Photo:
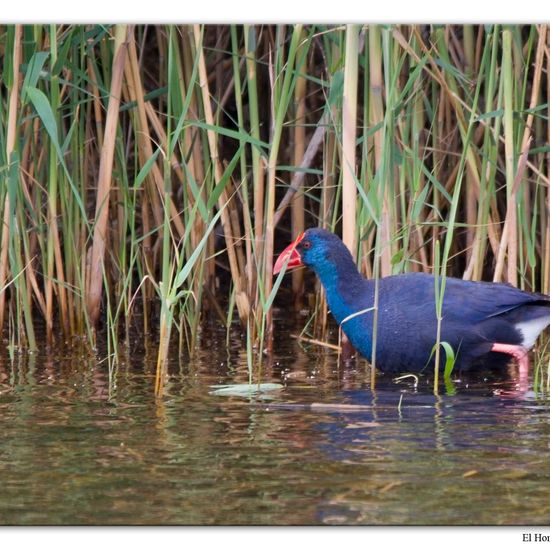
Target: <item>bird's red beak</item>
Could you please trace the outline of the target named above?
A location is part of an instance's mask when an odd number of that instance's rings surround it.
[[[303,266],[299,252],[296,249],[297,246],[304,237],[304,233],[301,233],[290,245],[286,247],[278,257],[274,265],[273,272],[274,275],[278,274],[282,269],[287,261],[287,269],[296,267]]]

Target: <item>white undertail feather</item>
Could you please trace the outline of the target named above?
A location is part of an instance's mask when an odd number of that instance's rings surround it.
[[[537,319],[514,324],[515,328],[519,330],[523,337],[522,346],[528,349],[532,348],[536,340],[540,334],[550,323],[550,316],[546,317],[542,317]]]

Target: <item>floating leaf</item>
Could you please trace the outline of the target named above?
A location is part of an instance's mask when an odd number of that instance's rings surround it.
[[[223,385],[217,385],[211,386],[215,390],[208,392],[212,395],[225,396],[248,396],[256,394],[260,394],[279,390],[283,388],[283,384],[273,383],[265,383],[261,384],[245,384]]]

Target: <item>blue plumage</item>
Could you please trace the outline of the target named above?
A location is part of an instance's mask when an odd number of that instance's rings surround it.
[[[465,370],[488,364],[505,364],[513,357],[521,359],[521,350],[529,349],[538,335],[550,322],[550,298],[544,295],[526,292],[506,284],[475,282],[447,277],[443,306],[442,339],[451,345],[456,355],[456,368]],[[434,364],[430,360],[437,330],[434,277],[424,273],[411,273],[379,279],[378,325],[376,351],[376,366],[385,372],[420,372]],[[280,269],[283,259],[293,258],[288,265],[306,265],[316,273],[324,286],[330,310],[356,349],[368,359],[372,361],[372,348],[375,282],[364,278],[358,271],[349,251],[336,235],[322,229],[310,229],[282,254],[275,271]],[[504,352],[494,352],[494,346],[502,348]]]

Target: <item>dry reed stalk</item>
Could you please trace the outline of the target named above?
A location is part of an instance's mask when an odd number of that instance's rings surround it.
[[[512,34],[510,29],[505,29],[502,36],[503,46],[503,64],[502,69],[504,77],[504,125],[506,182],[507,194],[506,217],[503,233],[507,236],[502,242],[507,242],[508,255],[507,268],[507,282],[517,287],[518,240],[517,229],[517,191],[514,185],[515,168],[514,125],[513,117],[514,109],[513,95],[514,91],[514,83],[520,80],[510,78],[514,68],[512,48]]]
[[[510,249],[510,239],[515,235],[517,240],[517,227],[512,227],[512,223],[517,225],[517,214],[514,208],[507,208],[506,216],[502,233],[501,246],[500,246],[495,269],[494,281],[499,282],[502,275],[506,248]],[[524,175],[531,141],[530,137],[525,149],[521,152],[516,173],[515,174],[510,194],[513,199],[517,199],[517,194]],[[517,265],[514,263],[514,271],[515,281],[508,280],[507,282],[517,287]],[[516,256],[515,258],[517,262],[517,241],[516,244]],[[508,263],[510,264],[510,253],[509,251]],[[510,267],[507,274],[510,278]]]
[[[493,281],[498,282],[502,280],[505,262],[506,252],[508,255],[507,282],[517,287],[517,214],[516,209],[517,197],[513,190],[514,186],[515,162],[513,109],[514,111],[513,94],[512,63],[512,37],[510,29],[503,29],[502,34],[502,47],[503,51],[502,74],[504,85],[504,127],[505,149],[506,187],[507,194],[505,220],[496,263]]]
[[[427,273],[431,273],[431,268],[427,252],[421,225],[415,224],[413,231],[413,242],[416,241],[416,247],[418,251],[419,258],[418,259],[418,264],[413,263],[413,268],[416,264],[420,268],[422,272]],[[420,269],[412,269],[417,272]]]
[[[103,112],[100,95],[95,76],[91,59],[89,56],[87,60],[88,81],[91,87],[91,96],[93,99],[92,103],[93,109],[95,126],[96,130],[95,134],[99,150],[101,150],[103,145]]]
[[[356,209],[356,197],[357,193],[355,168],[356,160],[357,107],[358,69],[358,49],[359,25],[346,25],[345,60],[342,114],[342,227],[343,241],[350,251],[354,259],[357,258]],[[372,34],[369,29],[369,39]]]
[[[167,367],[167,361],[170,339],[171,327],[171,323],[164,322],[160,322],[159,334],[159,338],[156,374],[155,379],[155,396],[158,398],[162,397],[166,377]]]
[[[117,220],[115,225],[111,224],[109,231],[109,238],[108,240],[111,244],[111,250],[116,251],[122,250],[125,245],[126,236],[125,211],[126,207],[125,200],[126,198],[123,189],[121,185],[116,185],[111,189],[112,197],[109,207],[111,210],[113,218]],[[132,85],[128,83],[127,73],[128,69],[128,63],[126,63],[124,71],[125,75],[122,85],[122,97],[126,102],[130,101],[130,96],[129,87]],[[115,276],[115,296],[119,296],[118,287],[124,282],[122,277]],[[129,142],[127,140],[126,145],[126,153],[128,150]]]
[[[150,216],[149,202],[145,193],[141,193],[140,209],[141,213],[143,242],[141,253],[141,257],[143,268],[143,273],[154,273],[154,266],[151,261],[153,247],[152,236],[152,224]],[[140,287],[143,299],[143,329],[145,334],[149,334],[149,313],[148,315],[149,302],[153,295],[154,289],[152,285],[146,284],[142,284]]]
[[[28,276],[28,281],[29,289],[31,289],[42,313],[45,319],[47,313],[45,301],[36,278],[36,274],[34,269],[29,268],[26,272]]]
[[[25,268],[24,272],[26,293],[25,300],[32,314],[34,303],[32,299],[33,295],[32,281],[36,282],[36,280],[33,267],[34,259],[30,252],[30,248],[23,240],[22,253],[22,261]],[[26,180],[21,169],[21,164],[20,162],[19,177],[20,187],[27,200],[31,199],[29,193]]]
[[[534,72],[531,83],[531,94],[529,106],[529,111],[525,123],[524,131],[521,144],[521,155],[520,164],[523,158],[525,163],[527,162],[527,153],[523,153],[529,150],[533,137],[534,110],[538,103],[541,85],[541,80],[545,54],[546,52],[546,43],[547,25],[538,25],[538,39],[535,56],[534,67]],[[523,202],[524,214],[527,219],[531,219],[531,197],[528,187],[524,185],[524,200]],[[517,174],[514,183],[516,194],[521,181],[517,180]],[[525,166],[520,169],[524,172]],[[520,167],[517,169],[519,174]]]
[[[203,149],[199,128],[190,127],[183,132],[184,151],[183,156],[188,159],[187,166],[189,172],[196,182],[203,182],[205,178],[205,168],[203,162]],[[186,90],[197,85],[193,79],[192,70],[196,57],[195,44],[192,26],[186,26],[181,41],[183,70]],[[215,290],[216,262],[209,261],[204,264],[204,274],[205,284],[213,293]],[[201,216],[196,216],[192,232],[192,241],[193,247],[197,246],[205,231],[206,225]],[[190,99],[188,114],[190,120],[198,120],[199,112],[197,94],[193,93]],[[208,259],[215,255],[215,234],[213,231],[208,238],[205,254]],[[207,190],[205,186],[202,192],[204,201],[207,202]]]
[[[22,25],[16,25],[14,36],[13,65],[13,78],[11,88],[9,92],[9,102],[7,128],[6,143],[6,157],[10,163],[11,155],[15,148],[17,127],[17,115],[19,96],[19,89],[20,75],[19,68],[21,63],[22,39]],[[0,333],[2,332],[5,312],[5,288],[8,271],[8,260],[10,212],[11,207],[10,202],[9,193],[6,192],[4,204],[2,235],[0,257]]]
[[[332,130],[324,133],[326,135],[323,159],[323,178],[321,195],[320,218],[319,226],[326,229],[331,229],[331,215],[335,206],[336,196],[337,163],[339,150],[336,133]],[[326,297],[321,285],[317,283],[319,291],[317,293],[317,308],[318,314],[315,318],[314,333],[321,335],[322,338],[326,338],[328,327],[328,306],[326,301]],[[330,112],[329,118],[332,122],[337,119],[337,106],[333,105]],[[328,120],[322,126],[328,125]],[[319,143],[323,143],[322,139]],[[320,127],[319,125],[316,132]]]
[[[200,138],[193,144],[193,129],[188,129],[183,132],[183,142],[184,152],[193,150],[187,164],[187,168],[191,177],[196,181],[200,182],[204,182],[204,168],[202,162],[200,162],[202,156]],[[199,285],[203,284],[211,293],[215,293],[215,281],[216,265],[214,261],[206,261],[203,267],[204,271],[204,281],[200,281],[198,278],[194,280],[196,291]],[[190,240],[192,249],[197,247],[206,229],[206,224],[201,216],[195,216]],[[205,257],[210,258],[214,256],[215,252],[215,232],[212,232],[209,236],[205,249]],[[188,192],[188,198],[191,209],[195,202],[192,192]],[[203,189],[203,200],[207,202],[206,189]],[[187,180],[187,176],[183,176],[182,185],[186,186]],[[187,190],[191,189],[190,185],[187,185]]]
[[[372,24],[369,28],[369,103],[370,107],[369,116],[369,126],[375,126],[380,124],[381,128],[374,133],[374,173],[381,173],[384,169],[384,131],[382,126],[384,119],[383,91],[384,87],[382,68],[382,59],[380,27]],[[380,252],[380,272],[381,276],[391,275],[391,232],[390,228],[391,224],[389,202],[390,182],[380,178],[380,183],[382,190],[382,205],[379,230],[381,247]],[[349,222],[355,226],[355,218]]]
[[[107,233],[109,195],[111,188],[112,171],[120,102],[122,84],[129,34],[132,28],[125,25],[117,25],[115,32],[115,41],[109,101],[106,119],[104,140],[101,152],[95,212],[95,222],[91,252],[91,260],[89,268],[87,291],[87,309],[92,326],[96,326],[99,319],[103,285],[103,275]]]
[[[293,339],[320,346],[340,352],[343,349],[338,345],[332,344],[321,340],[309,338],[299,335],[292,334],[289,336]]]
[[[23,125],[21,134],[25,135],[27,132],[31,134],[25,141],[20,161],[20,176],[22,189],[28,204],[33,205],[36,209],[36,189],[41,187],[34,177],[35,165],[33,158],[31,144],[37,143],[40,129],[40,121],[38,117],[33,121],[29,119]],[[32,229],[29,233],[29,247],[26,252],[25,263],[28,267],[25,273],[27,280],[27,289],[33,292],[40,309],[44,318],[46,318],[46,310],[44,298],[36,278],[36,265],[39,254],[38,250],[40,237],[40,233],[36,229],[36,224],[32,224]],[[35,192],[33,197],[29,191],[29,181],[31,185],[31,189]]]
[[[256,290],[255,282],[256,266],[253,252],[252,239],[253,233],[252,210],[250,202],[249,182],[247,176],[248,169],[246,163],[246,153],[243,153],[240,158],[240,185],[236,186],[239,198],[242,205],[242,220],[244,235],[244,243],[246,259],[244,265],[244,269],[247,285],[246,290],[249,300],[253,300]],[[240,54],[240,50],[238,46],[237,26],[230,27],[230,34],[232,57],[232,85],[231,89],[235,102],[235,106],[237,113],[237,123],[240,128],[244,127],[243,90],[241,77],[245,63],[245,57]],[[247,323],[247,335],[253,336],[254,331],[250,322]],[[239,140],[240,146],[245,147],[245,141]],[[223,99],[230,98],[226,92]]]
[[[542,283],[542,292],[547,294],[550,293],[550,188],[545,189],[545,218],[546,224],[544,234],[544,246],[542,254],[542,266],[543,270]],[[550,51],[547,47],[545,50],[546,56],[546,69],[547,111],[547,120],[550,120]],[[550,151],[546,151],[546,168],[548,177],[550,178]],[[550,124],[546,124],[546,142],[550,144]],[[546,29],[546,44],[550,43],[550,28]]]
[[[263,270],[264,279],[263,286],[264,296],[269,296],[271,292],[273,284],[272,279],[273,275],[272,271],[274,251],[275,209],[276,171],[278,152],[280,141],[280,136],[275,135],[277,116],[275,102],[275,86],[274,65],[272,57],[272,52],[270,50],[269,59],[269,73],[271,93],[270,98],[271,118],[272,122],[270,130],[271,146],[267,163],[267,175],[265,205],[264,217],[265,223],[264,239],[262,245],[262,251],[263,265],[259,268]],[[258,303],[255,308],[261,315],[265,314],[265,321],[267,326],[266,337],[264,344],[265,349],[270,353],[273,343],[273,337],[272,310],[264,311],[262,303]]]
[[[241,234],[241,229],[240,225],[239,212],[240,211],[236,208],[229,209],[229,218],[231,225],[231,233],[233,238],[239,274],[243,274],[247,273],[246,266],[245,254],[243,250],[243,241],[244,239]],[[224,192],[225,196],[224,203],[231,197],[235,196],[235,189],[231,177],[227,182]]]
[[[144,111],[143,90],[141,87],[141,82],[138,74],[136,82],[136,76],[132,65],[136,61],[129,56],[128,61],[125,65],[124,72],[125,79],[122,86],[123,97],[128,101],[134,101],[137,105],[135,112],[135,130],[139,163],[141,168],[153,154],[147,121]],[[153,216],[155,224],[159,229],[156,240],[162,239],[162,227],[163,217],[162,206],[160,198],[163,184],[163,176],[156,161],[152,166],[150,172],[146,176],[143,187],[144,193],[150,200],[148,206]],[[128,54],[130,51],[130,45],[134,40],[129,41]]]
[[[158,57],[158,76],[156,80],[159,87],[164,87],[167,85],[168,73],[167,68],[168,52],[167,54],[168,46],[167,34],[170,32],[165,26],[155,25],[154,29],[156,36],[156,42],[159,54]],[[158,97],[158,111],[161,113],[166,113],[166,104],[165,106],[166,97],[164,94]]]
[[[46,288],[45,294],[47,311],[46,315],[47,329],[47,339],[51,342],[53,335],[53,302],[52,298],[53,286],[53,264],[55,260],[56,276],[57,281],[55,285],[58,297],[61,321],[65,335],[69,334],[70,325],[69,320],[69,313],[65,285],[64,265],[57,223],[57,198],[52,192],[48,198],[48,217],[49,235],[53,240],[53,253],[52,262],[47,267]]]
[[[54,316],[53,307],[54,263],[57,281],[55,283],[59,307],[61,311],[60,317],[65,335],[69,335],[69,312],[68,314],[63,260],[58,229],[57,211],[58,179],[58,161],[52,151],[50,155],[48,177],[48,198],[47,221],[49,229],[49,237],[47,243],[47,262],[45,282],[45,298],[47,311],[46,318],[47,338],[50,343],[53,338],[53,320]],[[54,108],[61,104],[62,99],[59,89],[58,75],[52,73],[51,80],[51,95]],[[57,51],[56,28],[52,24],[51,33],[54,40],[50,51],[52,67],[57,63]]]
[[[264,295],[266,299],[271,293],[273,286],[273,271],[274,239],[275,223],[274,225],[276,178],[277,166],[285,117],[290,99],[291,90],[292,74],[303,26],[299,24],[294,26],[286,60],[285,68],[281,69],[285,75],[278,74],[276,83],[274,72],[274,64],[270,54],[269,70],[271,89],[271,109],[272,115],[271,144],[267,166],[267,190],[265,212],[265,236],[263,260],[264,290]],[[266,334],[265,348],[271,351],[273,340],[272,309],[270,308],[265,312]],[[283,39],[282,31],[279,35],[279,40]]]
[[[320,226],[326,229],[330,228],[330,217],[335,198],[336,176],[337,171],[336,164],[338,153],[336,135],[334,131],[325,132],[326,138],[324,141],[323,166],[323,178],[321,195],[320,220]],[[336,114],[336,107],[332,107],[331,111],[330,120],[335,120]],[[322,138],[319,145],[323,144]],[[326,124],[329,124],[327,119]]]
[[[294,147],[293,162],[294,166],[299,166],[306,151],[305,139],[306,105],[306,97],[307,81],[302,75],[297,79],[294,93],[295,107]],[[293,241],[305,230],[305,199],[303,193],[296,193],[291,203],[291,237]],[[297,306],[301,306],[304,289],[304,270],[295,270],[292,274],[292,288],[295,301]],[[304,32],[302,32],[302,39],[304,36]]]
[[[344,79],[342,101],[342,136],[341,155],[342,177],[342,240],[350,251],[354,259],[357,259],[357,229],[356,222],[357,218],[356,157],[357,111],[358,67],[359,25],[346,25]],[[342,342],[342,355],[344,359],[350,358],[354,350],[347,338],[343,333]]]
[[[361,270],[367,279],[370,279],[374,278],[374,264],[369,260],[374,248],[374,244],[375,232],[371,231],[367,237],[362,239],[361,244],[362,261],[361,266]]]
[[[250,304],[245,289],[245,272],[240,272],[235,247],[230,218],[225,206],[230,199],[224,188],[218,200],[218,206],[222,211],[221,217],[232,278],[235,289],[236,302],[240,320],[245,324],[250,314]],[[211,104],[206,67],[202,45],[202,33],[199,25],[193,25],[196,50],[199,56],[199,79],[202,95],[205,120],[207,124],[214,126],[213,114]],[[223,175],[218,154],[217,138],[214,130],[207,130],[207,135],[212,163],[214,168],[214,178],[216,186],[220,181]]]
[[[427,149],[427,138],[424,133],[424,129],[426,125],[426,116],[424,106],[424,92],[422,88],[422,81],[418,80],[414,85],[413,104],[412,137],[414,141],[413,148],[416,146],[417,155],[419,160],[425,157]],[[417,251],[417,262],[410,262],[410,268],[414,271],[421,270],[425,272],[430,272],[430,267],[428,258],[427,245],[423,238],[423,231],[419,221],[422,217],[422,212],[424,208],[423,206],[418,213],[418,217],[412,221],[414,224],[411,237]],[[426,179],[424,173],[418,174],[417,193],[420,195],[426,187]],[[418,44],[415,40],[415,47],[419,48]],[[410,209],[412,211],[412,203]]]

